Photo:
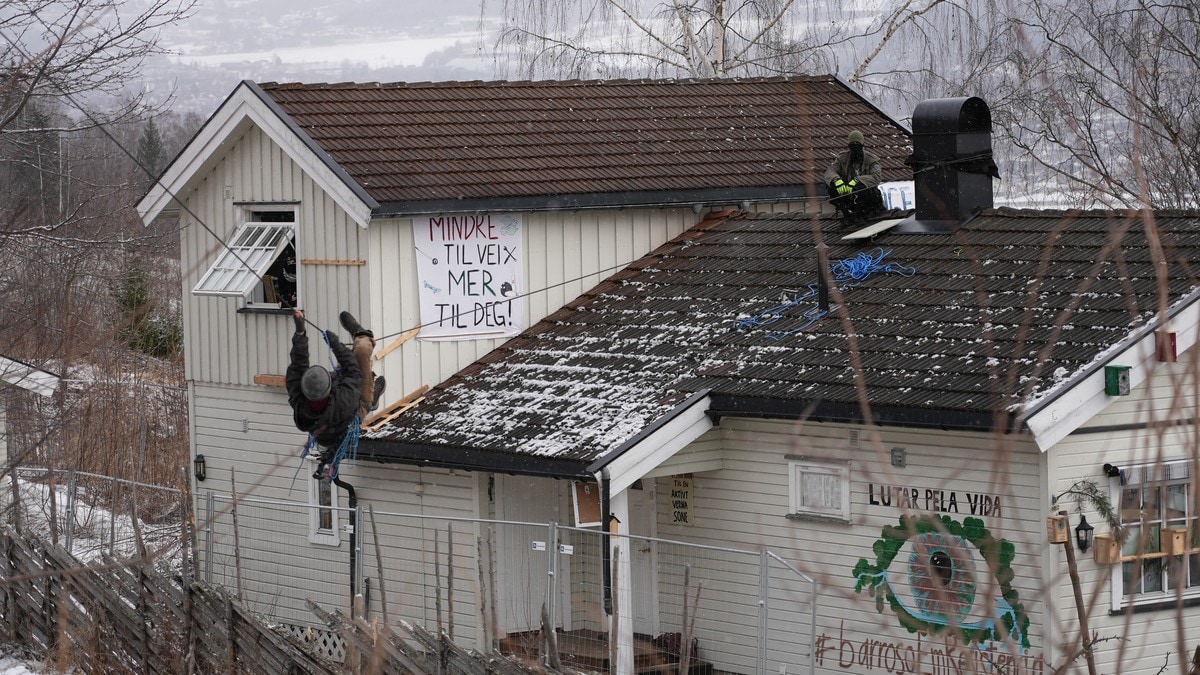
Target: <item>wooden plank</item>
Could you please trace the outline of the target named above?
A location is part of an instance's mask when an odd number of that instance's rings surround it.
[[[421,331],[419,326],[404,332],[401,336],[389,344],[381,350],[374,356],[374,360],[378,361],[383,359],[386,355],[414,337]]]
[[[301,259],[301,264],[310,265],[323,265],[346,266],[362,266],[366,264],[366,260],[358,259]]]
[[[253,378],[253,384],[281,388],[285,386],[285,376],[273,374],[256,374]]]
[[[429,389],[429,385],[423,385],[371,417],[362,425],[364,429],[374,431],[412,407],[420,403],[423,399],[423,394]]]

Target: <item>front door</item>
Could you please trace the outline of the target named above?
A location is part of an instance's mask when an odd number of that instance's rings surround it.
[[[541,609],[546,597],[549,572],[548,549],[557,551],[557,543],[548,541],[550,522],[563,523],[566,512],[563,485],[571,485],[566,481],[519,476],[495,475],[495,494],[497,518],[502,521],[517,521],[531,524],[523,525],[508,522],[496,525],[497,555],[497,576],[493,584],[497,599],[497,616],[502,634],[538,630],[541,624]],[[560,584],[556,612],[556,627],[561,627],[563,617],[562,584]]]
[[[654,484],[652,478],[644,481],[646,489],[629,489],[629,500],[630,534],[635,537],[632,541],[631,573],[634,585],[634,632],[657,636],[657,580],[654,561],[656,552],[656,543],[637,537],[653,537],[656,533],[656,515]]]

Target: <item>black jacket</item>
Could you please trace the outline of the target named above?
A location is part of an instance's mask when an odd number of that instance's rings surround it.
[[[297,428],[314,434],[318,443],[323,446],[339,446],[360,406],[362,373],[350,350],[334,337],[330,342],[331,349],[339,364],[339,370],[332,374],[332,386],[329,403],[320,414],[311,410],[301,390],[301,380],[309,365],[309,344],[307,333],[297,333],[293,335],[289,366],[286,372],[285,383],[289,402],[294,412],[294,421]]]

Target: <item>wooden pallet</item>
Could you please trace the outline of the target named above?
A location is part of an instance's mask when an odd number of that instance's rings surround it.
[[[427,384],[422,386],[367,419],[362,426],[363,430],[374,431],[378,430],[403,413],[421,402],[424,398],[423,394],[430,388]]]

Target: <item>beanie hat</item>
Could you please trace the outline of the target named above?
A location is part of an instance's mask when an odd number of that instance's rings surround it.
[[[312,366],[306,370],[301,379],[301,391],[305,398],[311,400],[318,400],[326,398],[329,394],[331,390],[331,377],[328,371],[324,368],[320,366]]]
[[[857,144],[861,145],[864,144],[864,137],[862,133],[857,130],[853,130],[848,134],[848,138],[847,140],[848,144]]]

